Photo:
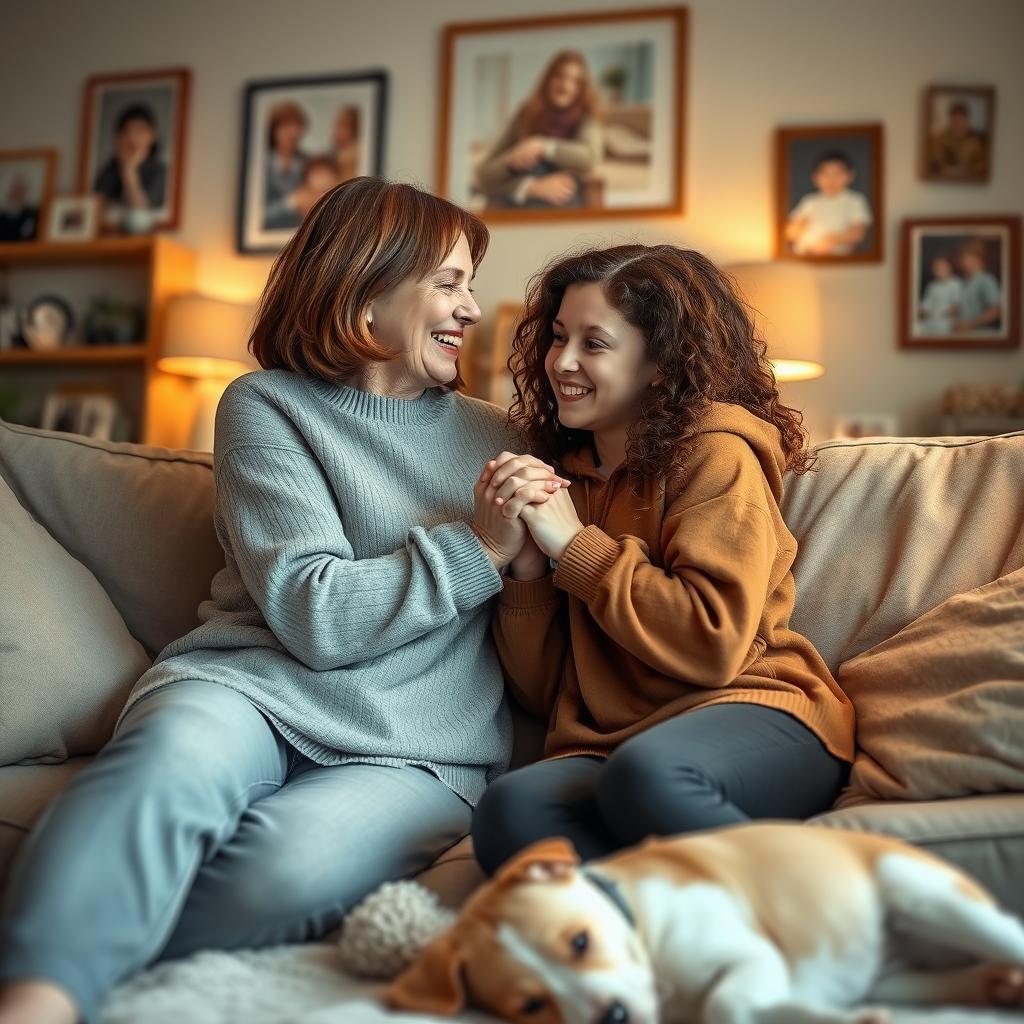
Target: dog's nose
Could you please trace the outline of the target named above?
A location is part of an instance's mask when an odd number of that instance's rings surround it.
[[[628,1024],[630,1018],[628,1011],[624,1005],[618,1001],[614,1001],[609,1005],[604,1013],[599,1020],[599,1024]]]

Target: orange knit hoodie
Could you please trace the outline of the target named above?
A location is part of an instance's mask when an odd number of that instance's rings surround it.
[[[854,710],[810,640],[788,628],[796,594],[792,567],[798,546],[779,512],[785,459],[778,429],[738,405],[714,402],[687,446],[686,467],[665,481],[645,481],[640,498],[633,493],[623,464],[605,480],[597,471],[590,447],[565,455],[561,470],[574,483],[569,492],[585,529],[569,544],[555,572],[533,582],[506,578],[492,626],[509,687],[527,710],[548,722],[545,757],[607,753],[633,735],[668,718],[701,707],[732,702],[755,703],[786,711],[808,726],[837,758],[853,760]]]

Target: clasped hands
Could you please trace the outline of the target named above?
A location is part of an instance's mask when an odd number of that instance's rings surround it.
[[[473,527],[495,565],[500,568],[510,566],[513,577],[525,580],[541,578],[548,570],[548,559],[560,560],[571,541],[583,528],[567,490],[571,482],[556,473],[553,467],[532,456],[503,452],[486,464],[474,488],[475,507]]]

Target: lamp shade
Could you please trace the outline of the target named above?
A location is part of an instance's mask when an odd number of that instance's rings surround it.
[[[755,327],[768,344],[768,357],[772,363],[778,381],[808,380],[821,376],[824,372],[822,361],[822,322],[820,297],[816,278],[810,267],[791,261],[765,262],[732,264],[725,268],[735,279],[745,298],[754,311]]]
[[[251,318],[253,310],[251,305],[227,301],[198,294],[173,296],[167,302],[163,347],[157,366],[162,371],[193,377],[233,378],[256,368],[257,364],[247,350]]]

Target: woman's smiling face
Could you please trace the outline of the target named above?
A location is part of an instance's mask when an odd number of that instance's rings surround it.
[[[426,388],[450,383],[456,376],[456,361],[461,349],[465,327],[478,322],[481,314],[469,286],[475,273],[470,248],[466,235],[460,235],[456,244],[440,265],[421,280],[406,279],[386,294],[373,301],[367,314],[372,320],[372,335],[378,344],[400,354],[398,358],[382,366],[380,372],[390,394],[398,395],[419,392]]]
[[[629,426],[638,416],[640,397],[658,375],[657,364],[647,357],[645,336],[608,302],[600,283],[578,283],[566,288],[553,328],[553,340],[545,359],[545,370],[558,405],[558,419],[567,428],[596,432],[618,430]]]

